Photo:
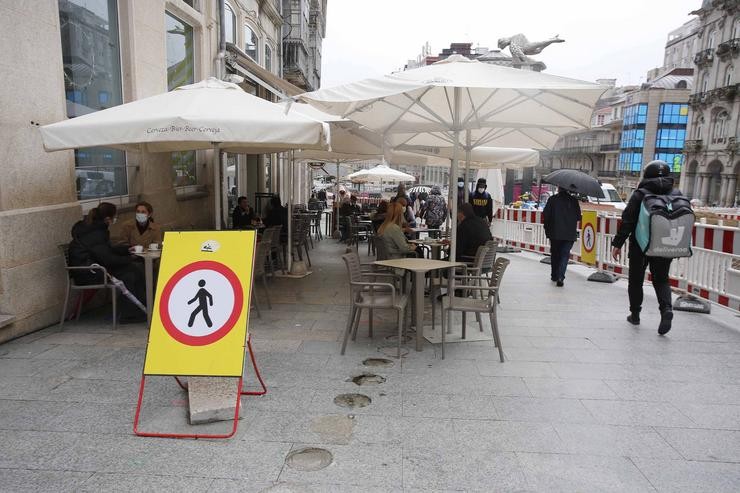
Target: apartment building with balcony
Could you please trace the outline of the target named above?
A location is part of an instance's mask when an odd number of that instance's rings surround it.
[[[692,13],[698,16],[699,23],[696,53],[693,58],[696,68],[695,84],[689,99],[688,131],[684,151],[687,164],[682,173],[682,185],[684,193],[693,198],[700,199],[705,205],[732,206],[737,204],[739,199],[738,186],[740,174],[740,87],[736,67],[740,67],[740,0],[705,0],[700,9]]]

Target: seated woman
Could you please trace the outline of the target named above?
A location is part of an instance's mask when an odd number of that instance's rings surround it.
[[[121,243],[130,246],[140,245],[146,248],[155,243],[160,246],[162,242],[162,230],[155,224],[152,216],[153,212],[153,208],[151,204],[144,201],[136,203],[135,212],[135,218],[126,221],[122,224],[120,233],[116,238],[116,243]]]
[[[404,208],[400,203],[395,202],[388,205],[385,219],[378,229],[378,233],[380,240],[384,242],[389,259],[405,258],[410,253],[414,253],[416,249],[415,246],[407,242],[401,226],[403,220]]]
[[[128,245],[113,246],[110,241],[109,225],[115,223],[117,210],[115,205],[103,201],[99,206],[91,210],[84,220],[77,222],[72,229],[72,240],[69,246],[69,266],[87,266],[95,264],[105,267],[108,273],[122,281],[130,292],[139,300],[145,303],[145,278],[142,264],[129,254]],[[146,314],[124,296],[120,308],[120,323],[134,323],[147,322]],[[73,273],[76,282],[82,285],[99,283],[103,281],[99,276],[99,272],[83,271],[77,271]]]

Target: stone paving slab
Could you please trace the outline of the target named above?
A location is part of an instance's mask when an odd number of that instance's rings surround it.
[[[258,364],[270,390],[262,397],[243,396],[239,430],[232,440],[173,440],[135,437],[132,425],[147,336],[142,324],[111,329],[108,309],[0,345],[0,491],[246,491],[263,492],[562,491],[740,491],[740,333],[737,316],[715,306],[711,316],[678,312],[668,337],[657,336],[657,303],[649,288],[639,329],[626,324],[626,281],[604,286],[586,282],[589,269],[572,265],[564,289],[550,284],[547,270],[533,254],[506,255],[512,262],[503,284],[500,323],[506,362],[501,364],[491,341],[450,344],[442,361],[440,348],[425,341],[421,353],[408,344],[409,354],[400,361],[381,352],[384,346],[394,346],[394,313],[376,313],[373,338],[368,337],[368,316],[363,314],[357,340],[349,342],[345,356],[339,354],[349,303],[345,268],[339,259],[345,248],[333,241],[323,241],[311,252],[315,274],[302,280],[274,279],[269,282],[275,309],[251,318],[250,328]],[[161,432],[223,431],[231,426],[229,421],[196,427],[187,424],[187,396],[170,377],[148,377],[141,426]],[[322,471],[306,472],[289,468],[284,462],[289,452],[307,446],[324,447],[334,455],[334,463]],[[349,392],[365,394],[373,400],[368,407],[351,409],[336,406],[334,397]],[[385,377],[384,383],[358,386],[349,379],[367,372]],[[389,358],[390,367],[364,367],[365,358]],[[245,386],[254,389],[257,383],[251,368],[245,368]]]

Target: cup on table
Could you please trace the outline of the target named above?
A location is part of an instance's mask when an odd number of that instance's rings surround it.
[[[137,245],[133,246],[133,252],[136,253],[142,253],[143,251],[143,246],[141,245]]]
[[[156,251],[160,248],[159,247],[158,243],[151,243],[148,248],[152,251]]]

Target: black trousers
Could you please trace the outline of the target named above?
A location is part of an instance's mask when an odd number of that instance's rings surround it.
[[[652,276],[652,283],[658,300],[660,312],[672,309],[671,292],[669,281],[669,270],[672,259],[657,257],[646,257],[639,249],[639,247],[630,248],[629,266],[628,293],[631,312],[639,312],[643,301],[643,288],[645,271],[649,265]]]
[[[555,240],[551,239],[551,280],[556,281],[564,280],[569,258],[570,251],[573,245],[574,241],[564,240]]]

